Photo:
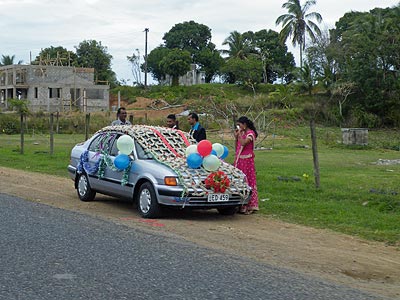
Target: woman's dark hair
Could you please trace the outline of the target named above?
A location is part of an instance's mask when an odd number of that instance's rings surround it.
[[[258,134],[253,122],[248,118],[246,116],[242,116],[236,121],[239,123],[246,124],[248,128],[249,128],[254,131],[256,138],[258,137]]]

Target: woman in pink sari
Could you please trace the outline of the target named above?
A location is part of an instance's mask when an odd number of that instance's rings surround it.
[[[252,194],[250,199],[247,205],[242,206],[239,212],[246,214],[250,214],[259,209],[258,204],[258,196],[256,180],[256,173],[254,159],[254,147],[256,139],[258,134],[254,125],[253,122],[246,117],[243,116],[238,119],[237,124],[237,129],[235,132],[236,143],[235,166],[243,172],[247,177],[248,182],[252,189]]]

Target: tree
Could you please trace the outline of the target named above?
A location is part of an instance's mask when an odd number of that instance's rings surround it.
[[[210,82],[220,67],[222,63],[219,52],[211,41],[211,29],[205,25],[197,23],[193,21],[185,22],[174,25],[169,32],[165,33],[163,39],[165,48],[172,49],[178,49],[189,52],[191,59],[191,63],[198,65],[206,74],[206,82]]]
[[[365,13],[357,13],[353,12],[345,14],[336,24],[336,28],[331,31],[331,54],[337,65],[337,78],[343,83],[353,83],[357,88],[356,92],[348,97],[354,107],[359,106],[367,113],[379,116],[384,124],[389,125],[398,124],[400,119],[400,112],[398,102],[400,95],[400,57],[398,49],[400,49],[400,4],[392,8],[381,9],[377,8]]]
[[[41,63],[46,65],[67,66],[73,66],[77,64],[77,55],[73,52],[66,49],[61,46],[55,47],[51,46],[41,50],[38,55],[32,63],[33,64],[37,64]]]
[[[15,55],[10,56],[8,55],[2,55],[2,57],[0,61],[0,66],[4,66],[17,64],[13,61],[15,60]],[[23,61],[21,60],[16,63],[18,64],[22,64]]]
[[[261,61],[254,56],[251,56],[247,59],[232,58],[227,60],[226,64],[222,70],[226,73],[232,73],[236,79],[236,83],[245,86],[250,87],[255,95],[255,91],[256,87],[262,80],[262,65]]]
[[[279,42],[279,34],[272,30],[262,30],[254,33],[250,31],[244,33],[243,35],[245,39],[250,41],[251,45],[250,53],[254,53],[258,55],[263,65],[263,82],[271,83],[275,82],[279,78],[284,79],[288,79],[292,72],[295,66],[294,58],[292,54],[287,51],[287,46]]]
[[[234,31],[230,33],[230,35],[223,41],[222,45],[226,45],[229,47],[228,50],[221,50],[222,53],[228,55],[228,58],[235,58],[244,59],[250,54],[252,49],[251,40],[250,40],[245,36],[237,31]]]
[[[305,4],[302,6],[299,0],[289,0],[285,3],[281,7],[287,9],[288,13],[283,15],[279,16],[276,21],[276,25],[282,24],[283,27],[280,33],[281,40],[284,44],[288,38],[292,36],[292,42],[293,46],[298,45],[300,50],[300,67],[302,67],[302,56],[305,46],[306,32],[313,42],[316,37],[321,34],[321,32],[317,24],[310,19],[315,19],[319,23],[323,20],[320,14],[316,12],[306,13],[311,6],[316,4],[316,0],[306,0]]]
[[[127,60],[131,63],[131,69],[133,77],[134,82],[133,83],[134,85],[138,84],[140,85],[142,84],[141,79],[141,72],[140,57],[140,53],[138,49],[136,49],[136,54],[134,53],[133,52],[132,56],[127,56]]]
[[[103,46],[101,43],[94,40],[86,40],[75,46],[77,57],[77,62],[78,66],[95,69],[95,79],[101,81],[105,81],[109,82],[111,86],[115,86],[117,83],[116,74],[112,71],[111,66],[112,55],[109,54],[107,47]]]
[[[160,46],[155,48],[148,54],[147,59],[147,68],[149,73],[151,73],[153,78],[160,82],[165,79],[166,75],[165,71],[164,71],[160,65],[161,60],[167,55],[170,50],[163,46]],[[142,64],[141,67],[142,71],[144,71],[144,64]]]
[[[172,85],[176,87],[179,83],[179,76],[182,76],[187,73],[190,69],[190,63],[191,61],[190,52],[179,49],[173,49],[168,51],[167,55],[160,61],[160,66],[164,73],[172,76]]]

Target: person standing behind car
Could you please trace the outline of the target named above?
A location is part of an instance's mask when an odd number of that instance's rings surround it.
[[[167,117],[167,122],[166,120],[167,126],[168,127],[174,129],[179,129],[179,125],[177,119],[176,121],[176,117],[175,114],[169,114]]]
[[[111,124],[112,126],[121,125],[132,125],[130,121],[128,120],[126,120],[127,114],[127,112],[125,108],[123,107],[119,107],[117,111],[117,120],[113,121]]]
[[[188,122],[191,127],[189,134],[198,142],[199,142],[206,139],[206,132],[205,128],[201,126],[199,122],[199,118],[197,114],[193,112],[188,115]]]

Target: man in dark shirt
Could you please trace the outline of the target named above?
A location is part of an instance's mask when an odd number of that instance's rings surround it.
[[[192,137],[198,142],[199,142],[206,139],[206,132],[205,128],[201,126],[199,122],[199,118],[197,114],[193,112],[188,115],[188,123],[190,124],[191,128],[189,132]]]
[[[178,120],[177,122],[175,114],[169,114],[167,117],[167,127],[174,129],[179,129]]]

